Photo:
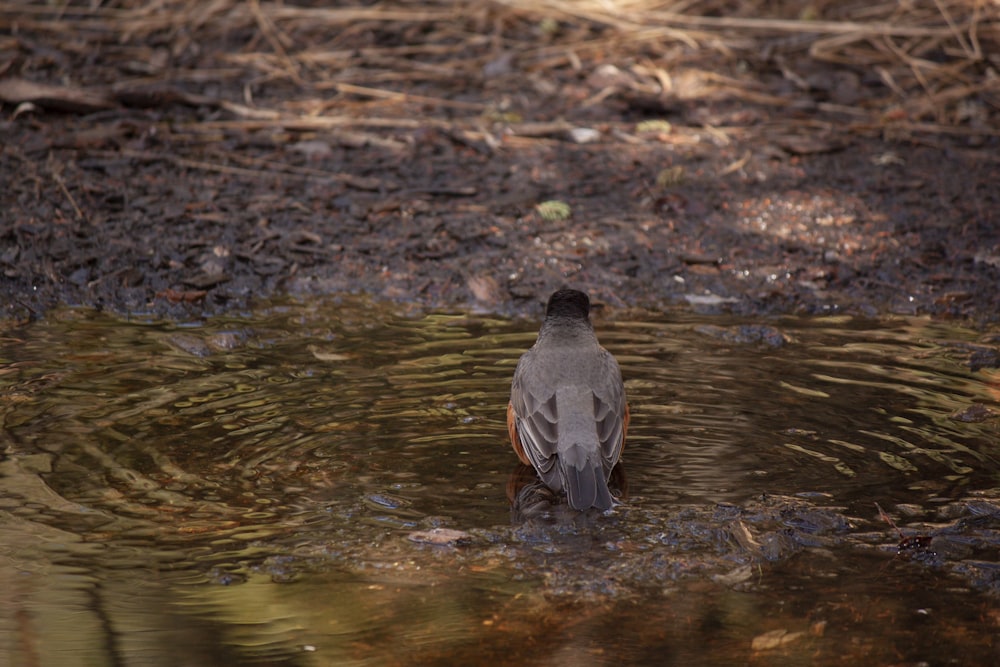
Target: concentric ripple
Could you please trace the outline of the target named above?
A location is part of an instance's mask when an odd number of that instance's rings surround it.
[[[149,641],[217,622],[234,665],[247,656],[278,661],[318,641],[339,663],[382,664],[371,655],[405,664],[405,652],[365,651],[401,631],[419,646],[438,646],[440,631],[458,642],[494,625],[489,599],[508,605],[509,623],[531,618],[552,622],[546,595],[572,600],[643,598],[700,577],[726,587],[749,581],[760,565],[812,547],[893,542],[894,532],[877,520],[874,503],[936,521],[964,516],[970,495],[984,497],[974,516],[993,517],[1000,374],[971,357],[997,347],[991,336],[913,318],[876,322],[845,318],[781,319],[764,323],[686,314],[622,313],[595,321],[601,341],[622,363],[633,419],[620,472],[625,504],[605,516],[577,515],[557,506],[519,467],[507,441],[504,421],[509,382],[519,354],[533,343],[538,322],[456,314],[405,312],[404,307],[353,299],[269,304],[250,316],[183,325],[113,319],[90,311],[66,309],[3,340],[0,380],[4,443],[0,471],[0,576],[18,601],[0,623],[0,635],[11,647],[24,645],[23,604],[55,626],[69,621],[60,604],[89,620],[68,630],[113,663],[131,650],[107,644],[127,618]],[[439,526],[465,533],[464,547],[422,545],[406,537]],[[272,588],[306,580],[342,597],[333,604]],[[138,589],[151,602],[147,613],[130,597]],[[428,586],[448,593],[431,604],[424,597]],[[980,547],[952,539],[970,554]]]

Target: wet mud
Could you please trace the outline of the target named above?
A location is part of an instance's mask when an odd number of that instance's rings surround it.
[[[437,5],[412,14],[355,8],[364,20],[307,9],[219,4],[191,21],[182,7],[52,8],[30,5],[0,9],[3,73],[0,167],[0,316],[16,322],[38,317],[56,304],[89,305],[119,313],[184,318],[239,311],[273,294],[362,292],[427,306],[532,313],[553,288],[569,282],[612,307],[688,305],[696,310],[758,315],[778,313],[928,314],[991,323],[1000,311],[1000,164],[995,102],[987,93],[965,100],[969,119],[935,125],[916,115],[869,68],[808,59],[801,41],[764,40],[767,51],[698,49],[664,40],[637,43],[609,38],[609,26],[570,17],[552,22],[525,10],[489,5],[456,19]],[[672,92],[651,85],[668,74],[676,79]],[[278,56],[299,53],[298,68]]]

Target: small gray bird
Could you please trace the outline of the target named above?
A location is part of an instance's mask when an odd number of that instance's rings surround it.
[[[552,294],[547,304],[546,315],[535,344],[520,359],[514,374],[507,414],[508,431],[514,451],[524,464],[533,466],[547,486],[556,491],[565,490],[570,506],[578,510],[611,508],[613,502],[607,482],[622,453],[630,416],[620,369],[614,357],[599,344],[589,319],[590,301],[584,292],[563,288]]]

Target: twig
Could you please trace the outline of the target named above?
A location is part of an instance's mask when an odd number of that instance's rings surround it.
[[[75,200],[75,199],[67,187],[58,170],[50,166],[50,172],[53,179],[58,185],[72,207],[78,219],[83,222],[87,222],[87,218]]]
[[[300,76],[298,64],[289,56],[280,39],[281,35],[273,23],[261,10],[259,0],[250,0],[249,5],[251,10],[262,33],[278,56],[285,63],[288,76],[299,85],[306,85]]]
[[[138,151],[122,151],[114,153],[114,157],[125,157],[145,161],[162,161],[172,163],[180,167],[255,178],[280,176],[335,181],[363,190],[379,190],[379,183],[374,179],[368,179],[344,173],[328,172],[266,161],[258,161],[271,169],[253,169],[190,159],[169,154]]]
[[[486,108],[486,104],[456,101],[427,96],[404,93],[339,82],[333,82],[329,85],[341,92],[384,99],[390,99],[402,103],[408,103],[429,104],[443,107],[481,111]]]

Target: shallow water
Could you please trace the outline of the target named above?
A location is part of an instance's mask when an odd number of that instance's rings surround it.
[[[533,342],[538,323],[465,314],[402,314],[399,306],[347,299],[271,304],[251,316],[186,325],[117,320],[88,311],[67,309],[8,335],[0,350],[3,433],[0,492],[0,664],[22,665],[751,664],[988,664],[997,658],[1000,522],[997,444],[1000,376],[994,365],[998,337],[917,318],[873,322],[846,318],[776,319],[765,323],[686,313],[612,313],[596,319],[599,337],[621,362],[634,417],[618,484],[625,502],[610,513],[577,514],[557,505],[517,467],[502,422],[516,357]],[[462,531],[451,541],[431,532],[438,527]],[[897,554],[903,537],[927,540]],[[878,502],[902,532],[879,517]]]

